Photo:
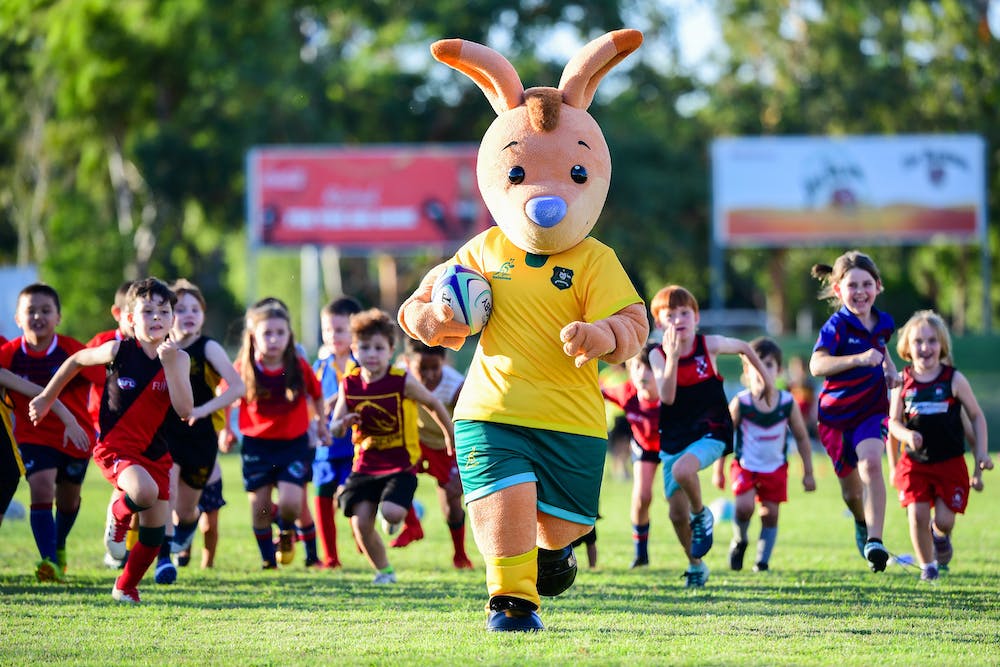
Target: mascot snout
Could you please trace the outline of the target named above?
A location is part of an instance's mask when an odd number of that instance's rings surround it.
[[[536,224],[544,228],[549,228],[553,227],[563,220],[567,211],[567,204],[561,197],[555,196],[543,196],[533,198],[528,201],[525,208],[527,216]]]

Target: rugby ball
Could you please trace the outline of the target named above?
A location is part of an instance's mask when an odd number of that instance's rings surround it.
[[[474,270],[458,264],[454,264],[447,267],[436,281],[432,289],[431,302],[449,305],[454,313],[454,321],[469,326],[469,336],[479,333],[489,320],[493,305],[492,293],[489,281],[481,274]]]

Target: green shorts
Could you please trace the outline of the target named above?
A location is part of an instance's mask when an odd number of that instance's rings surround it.
[[[607,447],[606,439],[491,422],[460,420],[455,423],[456,454],[466,502],[471,502],[508,487],[525,482],[536,482],[538,510],[578,524],[594,525],[598,512],[600,490]]]

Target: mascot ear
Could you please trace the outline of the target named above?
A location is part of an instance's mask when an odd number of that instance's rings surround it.
[[[523,101],[523,85],[515,69],[506,58],[489,47],[470,41],[459,39],[445,39],[431,44],[431,51],[434,58],[465,74],[477,84],[486,96],[497,115],[521,105]]]
[[[558,88],[562,91],[565,103],[573,107],[585,110],[590,106],[598,85],[605,74],[640,46],[643,40],[642,33],[632,29],[622,29],[605,34],[587,44],[569,61],[564,69]]]

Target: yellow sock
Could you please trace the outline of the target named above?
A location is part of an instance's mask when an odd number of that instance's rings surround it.
[[[138,541],[138,530],[130,528],[127,533],[126,538],[126,549],[129,550],[133,549],[135,545]]]
[[[520,555],[510,557],[486,558],[486,569],[488,592],[491,598],[500,595],[525,599],[540,608],[540,597],[537,591],[537,546],[530,551]]]

